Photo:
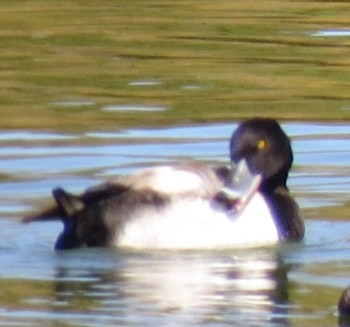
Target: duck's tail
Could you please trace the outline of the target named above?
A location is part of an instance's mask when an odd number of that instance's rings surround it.
[[[22,218],[22,223],[28,223],[36,221],[40,221],[63,220],[71,217],[76,213],[86,207],[108,197],[121,195],[129,190],[128,187],[123,185],[110,183],[106,183],[90,188],[81,195],[77,196],[67,192],[61,188],[57,188],[53,189],[52,194],[56,202],[56,204],[38,213],[31,214]]]
[[[60,220],[61,218],[62,212],[59,207],[55,205],[37,213],[31,214],[26,216],[22,218],[21,222],[24,223],[28,223],[38,221],[43,221]]]
[[[55,188],[52,192],[54,198],[57,204],[37,213],[31,214],[22,218],[22,223],[28,223],[36,221],[42,221],[61,220],[68,217],[72,216],[83,207],[82,201],[77,197],[70,194],[66,192],[60,188]]]

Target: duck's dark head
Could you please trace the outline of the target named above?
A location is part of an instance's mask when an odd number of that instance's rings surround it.
[[[233,163],[237,164],[240,160],[245,159],[249,169],[254,174],[258,174],[262,176],[262,182],[261,189],[268,191],[280,186],[286,186],[286,182],[293,160],[293,155],[289,138],[282,129],[280,125],[274,119],[262,118],[254,118],[241,123],[233,133],[230,144],[230,156]]]
[[[257,174],[261,176],[261,183],[259,187],[260,191],[265,197],[275,218],[276,224],[278,226],[280,238],[284,240],[298,241],[303,238],[305,231],[304,224],[300,214],[298,205],[289,193],[286,184],[287,178],[293,162],[293,155],[290,140],[281,127],[275,120],[266,118],[254,118],[246,121],[240,124],[232,136],[230,146],[230,154],[233,164],[236,164],[244,158],[249,169],[252,174]]]

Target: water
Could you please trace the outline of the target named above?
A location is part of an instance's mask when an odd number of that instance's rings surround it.
[[[110,249],[82,249],[58,253],[53,251],[53,244],[62,226],[57,222],[23,225],[19,223],[20,217],[43,206],[50,201],[50,190],[59,185],[76,192],[116,175],[154,164],[194,159],[214,164],[227,162],[228,139],[237,124],[205,124],[194,126],[178,126],[161,129],[132,129],[113,132],[55,133],[28,131],[0,131],[1,154],[0,161],[1,180],[0,187],[0,227],[2,235],[0,242],[0,326],[219,326],[337,326],[336,306],[342,288],[350,283],[349,267],[350,249],[350,222],[332,219],[340,213],[345,216],[343,208],[347,201],[350,188],[350,145],[347,124],[287,123],[282,126],[292,138],[295,155],[295,168],[290,176],[289,185],[301,206],[306,219],[307,235],[303,244],[237,251],[138,252]]]
[[[283,125],[292,138],[295,151],[295,166],[288,183],[301,206],[306,219],[307,235],[303,244],[245,251],[175,252],[130,252],[107,249],[85,249],[55,254],[53,244],[62,227],[58,222],[24,225],[18,223],[21,217],[51,202],[50,189],[60,185],[75,193],[113,176],[151,165],[193,159],[214,164],[227,162],[228,138],[236,124],[218,124],[214,122],[261,115],[296,120],[328,120],[349,121],[349,17],[347,1],[241,1],[150,0],[28,1],[2,1],[0,13],[1,60],[0,99],[0,264],[0,326],[201,326],[337,326],[336,304],[343,287],[350,283],[349,269],[350,225],[349,221],[350,149],[348,124],[290,123]],[[159,129],[126,129],[131,126],[161,126],[175,127]],[[182,122],[213,122],[194,126],[181,126]],[[59,132],[68,131],[87,131],[83,133]]]
[[[277,0],[257,1],[235,0],[173,0],[141,0],[35,1],[2,1],[0,13],[1,60],[0,97],[0,129],[14,128],[60,130],[87,130],[93,127],[100,130],[140,126],[162,126],[180,123],[222,121],[263,114],[271,117],[296,120],[350,120],[349,87],[349,6],[347,1],[295,1]]]

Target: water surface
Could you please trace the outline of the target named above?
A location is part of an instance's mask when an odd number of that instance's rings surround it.
[[[1,180],[0,225],[2,236],[0,240],[1,279],[0,298],[0,326],[216,326],[294,326],[337,325],[336,305],[342,288],[350,282],[348,266],[350,255],[350,222],[334,220],[332,215],[347,202],[350,185],[350,144],[347,124],[287,123],[283,126],[292,139],[295,156],[295,166],[288,183],[307,217],[306,223],[307,231],[305,243],[247,250],[170,252],[154,251],[137,252],[111,249],[83,249],[56,253],[53,249],[54,241],[61,229],[60,222],[51,222],[22,225],[18,220],[25,214],[39,209],[50,201],[51,188],[61,185],[74,193],[116,175],[151,165],[194,159],[212,164],[228,162],[228,139],[237,123],[223,124],[206,124],[158,129],[129,129],[112,132],[90,131],[82,133],[63,133],[27,131],[0,131],[1,154],[0,161]]]
[[[92,125],[100,130],[130,127],[171,125],[197,122],[234,120],[259,115],[292,120],[350,120],[349,75],[349,5],[347,1],[302,1],[268,0],[264,1],[228,0],[135,0],[37,1],[17,0],[2,2],[0,13],[0,38],[2,50],[0,54],[0,129],[9,128],[71,130],[89,130]]]
[[[139,0],[33,1],[2,1],[0,13],[0,110],[1,114],[0,127],[0,326],[54,326],[209,326],[337,326],[336,305],[341,289],[349,283],[350,233],[349,213],[350,167],[349,124],[290,123],[283,125],[292,138],[295,151],[295,166],[288,184],[301,206],[306,220],[307,232],[304,244],[243,251],[145,252],[87,249],[58,253],[53,252],[53,244],[62,227],[57,221],[23,226],[19,222],[21,217],[50,203],[52,187],[61,186],[72,192],[77,192],[116,175],[152,165],[194,159],[212,164],[227,163],[228,139],[236,123],[221,123],[254,116],[265,116],[298,121],[302,120],[345,121],[350,119],[349,76],[349,6],[346,1],[317,1],[175,0]],[[173,126],[166,128],[142,128],[145,126]]]

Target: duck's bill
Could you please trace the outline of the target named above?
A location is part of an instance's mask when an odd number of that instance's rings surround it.
[[[229,181],[226,186],[226,187],[221,190],[220,194],[220,198],[225,200],[225,206],[229,209],[235,212],[238,212],[244,209],[249,202],[253,196],[258,190],[261,184],[262,180],[261,175],[257,174],[252,174],[249,169],[247,165],[246,160],[242,159],[238,164],[232,166],[232,174]]]

